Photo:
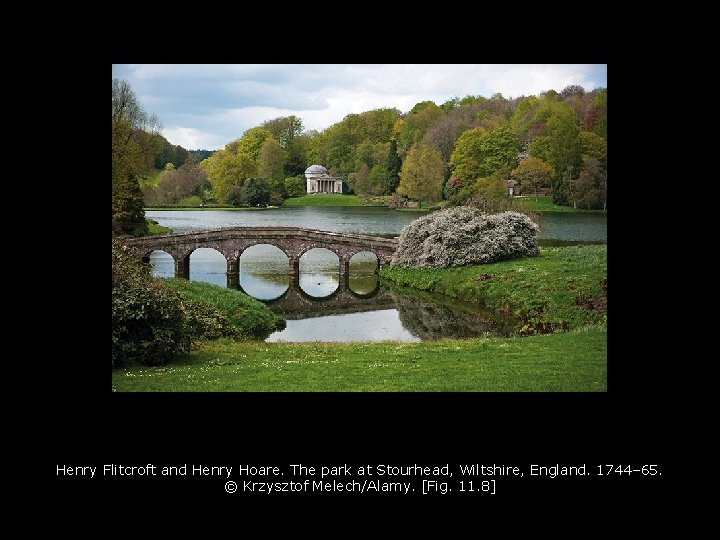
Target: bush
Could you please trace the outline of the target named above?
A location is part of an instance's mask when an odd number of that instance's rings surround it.
[[[461,206],[450,208],[416,219],[402,230],[399,240],[399,245],[392,259],[392,265],[441,268],[487,263],[519,257],[534,256],[538,254],[536,238],[539,227],[527,216],[517,212],[507,212],[489,215],[474,207]]]
[[[210,340],[218,339],[224,337],[237,338],[241,338],[241,333],[221,310],[211,304],[197,300],[192,300],[184,299],[183,305],[186,316],[186,331],[193,337]]]
[[[185,316],[180,294],[165,287],[160,281],[150,275],[150,265],[139,262],[137,253],[113,238],[112,246],[112,366],[138,362],[151,365],[164,363],[173,359],[177,352],[188,350],[190,343],[190,337],[186,331]]]

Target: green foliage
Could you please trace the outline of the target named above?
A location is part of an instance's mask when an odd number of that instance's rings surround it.
[[[397,190],[398,194],[407,196],[412,199],[419,201],[434,202],[442,199],[442,193],[444,166],[440,152],[434,149],[422,146],[417,146],[412,148],[405,158],[400,174],[401,181]]]
[[[490,215],[474,207],[453,207],[418,218],[404,228],[401,233],[398,247],[391,261],[392,265],[419,267],[442,268],[472,264],[488,263],[512,258],[533,256],[538,253],[536,237],[539,227],[525,215],[513,212]]]
[[[282,147],[287,148],[293,142],[296,137],[300,136],[303,130],[303,123],[301,119],[295,115],[291,115],[286,117],[279,117],[263,122],[262,127],[271,133],[272,137],[279,142]]]
[[[416,104],[403,119],[404,121],[398,137],[398,146],[400,150],[405,152],[409,151],[411,147],[419,144],[422,140],[429,128],[440,118],[445,114],[443,110],[432,101],[424,101]]]
[[[266,139],[261,148],[258,159],[258,172],[261,177],[269,179],[284,179],[285,166],[287,159],[287,153],[273,137]]]
[[[580,131],[573,111],[563,105],[559,105],[548,120],[547,127],[549,139],[547,161],[555,170],[555,182],[553,186],[553,199],[556,204],[568,204],[568,187],[574,176],[578,174],[580,169],[582,148],[579,136]]]
[[[205,170],[214,190],[215,197],[221,201],[229,202],[227,196],[229,190],[234,186],[242,187],[247,179],[258,175],[260,167],[274,179],[282,179],[284,175],[284,169],[287,153],[282,149],[277,148],[277,143],[266,145],[267,140],[272,139],[272,134],[269,130],[261,127],[247,129],[242,138],[233,141],[225,145],[224,149],[216,152],[209,158],[200,163],[200,167]],[[230,199],[238,198],[234,194]]]
[[[242,137],[237,140],[237,148],[233,150],[235,153],[244,154],[253,162],[257,161],[260,155],[264,143],[273,136],[271,131],[263,127],[254,127],[245,131]]]
[[[543,187],[549,187],[554,173],[552,167],[543,161],[535,157],[529,156],[519,163],[517,168],[513,169],[511,173],[512,178],[518,182],[520,188],[515,190],[515,194],[529,192],[533,192],[537,193],[537,189]]]
[[[606,167],[607,163],[607,144],[604,138],[592,132],[583,131],[579,134],[581,145],[583,158],[588,157],[596,159],[600,164],[601,166]]]
[[[114,175],[112,187],[112,232],[121,234],[144,235],[148,233],[147,224],[145,219],[143,193],[135,176],[127,176],[116,178]]]
[[[168,362],[179,352],[188,350],[191,337],[185,326],[185,314],[180,296],[175,292],[166,288],[161,281],[151,276],[149,266],[139,262],[138,253],[114,238],[112,244],[112,365],[122,365],[135,362],[153,365]]]
[[[571,182],[569,191],[569,195],[574,207],[588,209],[605,209],[606,203],[606,175],[599,161],[592,157],[586,157],[583,161],[583,165],[579,177]]]
[[[346,177],[359,170],[364,162],[369,168],[376,164],[385,165],[386,156],[393,133],[393,128],[399,116],[399,112],[395,109],[379,109],[365,112],[361,114],[349,114],[342,121],[332,125],[321,133],[314,136],[309,144],[309,162],[321,163],[334,175]]]
[[[137,176],[152,171],[154,148],[152,136],[159,125],[156,117],[148,115],[143,109],[129,83],[124,80],[112,79],[112,232],[120,234],[147,234],[147,227],[143,207],[143,196]]]
[[[161,172],[157,186],[153,189],[146,189],[144,196],[145,204],[149,206],[156,205],[175,205],[198,206],[205,201],[206,193],[211,190],[211,185],[207,178],[205,171],[199,167],[191,158],[180,167],[176,169],[169,163],[170,167]],[[190,198],[194,202],[189,202]]]
[[[153,135],[153,143],[157,149],[155,154],[153,166],[157,169],[164,169],[168,164],[172,164],[174,168],[178,168],[184,164],[190,155],[190,153],[180,145],[172,145],[167,139],[158,133]]]
[[[508,128],[503,126],[488,132],[482,127],[475,128],[467,131],[460,135],[451,157],[450,164],[452,175],[458,178],[461,186],[470,184],[481,178],[488,178],[499,172],[508,171],[517,165],[518,155],[520,144],[515,134]]]
[[[224,313],[216,307],[204,301],[184,299],[183,304],[186,317],[185,324],[186,331],[191,335],[198,339],[204,339],[208,340],[219,339],[224,337],[233,338],[240,338],[241,334],[238,328],[235,327],[225,313]]]
[[[387,173],[385,177],[385,182],[382,186],[382,194],[392,194],[397,188],[400,182],[400,178],[399,174],[402,166],[402,161],[398,153],[397,142],[395,138],[391,139],[386,162]]]
[[[262,178],[249,178],[242,188],[242,199],[243,203],[249,206],[263,206],[269,204],[270,200],[270,187],[267,181]]]
[[[243,190],[242,186],[232,186],[225,195],[225,204],[230,204],[234,206],[240,206],[244,204],[243,194]]]
[[[607,141],[607,88],[602,88],[596,95],[592,107],[590,107],[584,119],[584,129],[588,131],[593,131]]]
[[[302,178],[296,177],[289,177],[284,180],[285,191],[288,197],[299,197],[305,195],[307,192],[306,182]]]

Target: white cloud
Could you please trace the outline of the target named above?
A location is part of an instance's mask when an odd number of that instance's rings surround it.
[[[326,64],[318,65],[222,65],[113,65],[113,76],[128,79],[148,112],[155,112],[166,127],[163,133],[169,141],[189,149],[216,149],[241,136],[244,131],[272,118],[293,114],[301,118],[306,128],[322,130],[351,113],[357,113],[376,108],[394,107],[405,113],[417,102],[431,100],[439,104],[456,96],[501,94],[507,98],[536,94],[551,89],[559,91],[571,84],[581,85],[587,90],[607,85],[607,66],[582,64],[411,64],[361,65]]]

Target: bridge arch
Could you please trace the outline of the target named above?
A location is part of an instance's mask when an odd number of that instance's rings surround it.
[[[238,262],[243,251],[252,245],[269,244],[280,248],[289,258],[288,272],[292,276],[297,276],[299,272],[299,259],[301,255],[313,248],[324,248],[334,252],[340,260],[340,276],[347,276],[351,259],[357,252],[368,251],[376,255],[380,265],[389,260],[397,247],[397,240],[359,235],[294,227],[237,227],[168,235],[159,235],[124,239],[125,244],[137,247],[141,253],[141,257],[159,249],[171,255],[175,260],[175,277],[190,278],[190,255],[198,248],[212,248],[224,255],[227,262],[227,287],[238,287]]]
[[[334,250],[318,246],[305,250],[299,259],[299,271],[298,284],[301,290],[311,297],[321,299],[330,297],[342,287],[342,257]]]
[[[152,274],[158,277],[173,277],[175,268],[174,261],[174,257],[166,251],[159,249],[155,249],[142,256],[142,261],[152,265]]]
[[[270,301],[278,299],[286,294],[291,285],[291,281],[288,277],[289,258],[286,252],[279,247],[268,242],[258,242],[243,248],[235,262],[239,288],[254,297],[264,301]],[[272,276],[270,280],[258,280],[253,274],[260,273]],[[262,264],[257,260],[262,258]],[[230,272],[227,278],[230,279]],[[232,287],[229,282],[228,287]]]

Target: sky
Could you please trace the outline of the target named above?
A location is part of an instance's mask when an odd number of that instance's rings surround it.
[[[498,92],[506,98],[534,95],[552,89],[559,92],[568,85],[581,85],[586,91],[607,86],[607,64],[254,64],[112,64],[112,77],[128,80],[146,112],[156,114],[163,126],[162,134],[170,142],[190,150],[215,150],[242,136],[245,131],[273,118],[294,115],[302,119],[304,129],[321,131],[350,114],[381,108],[396,108],[405,114],[418,102],[431,100],[440,105],[449,99],[471,95],[489,97]]]

